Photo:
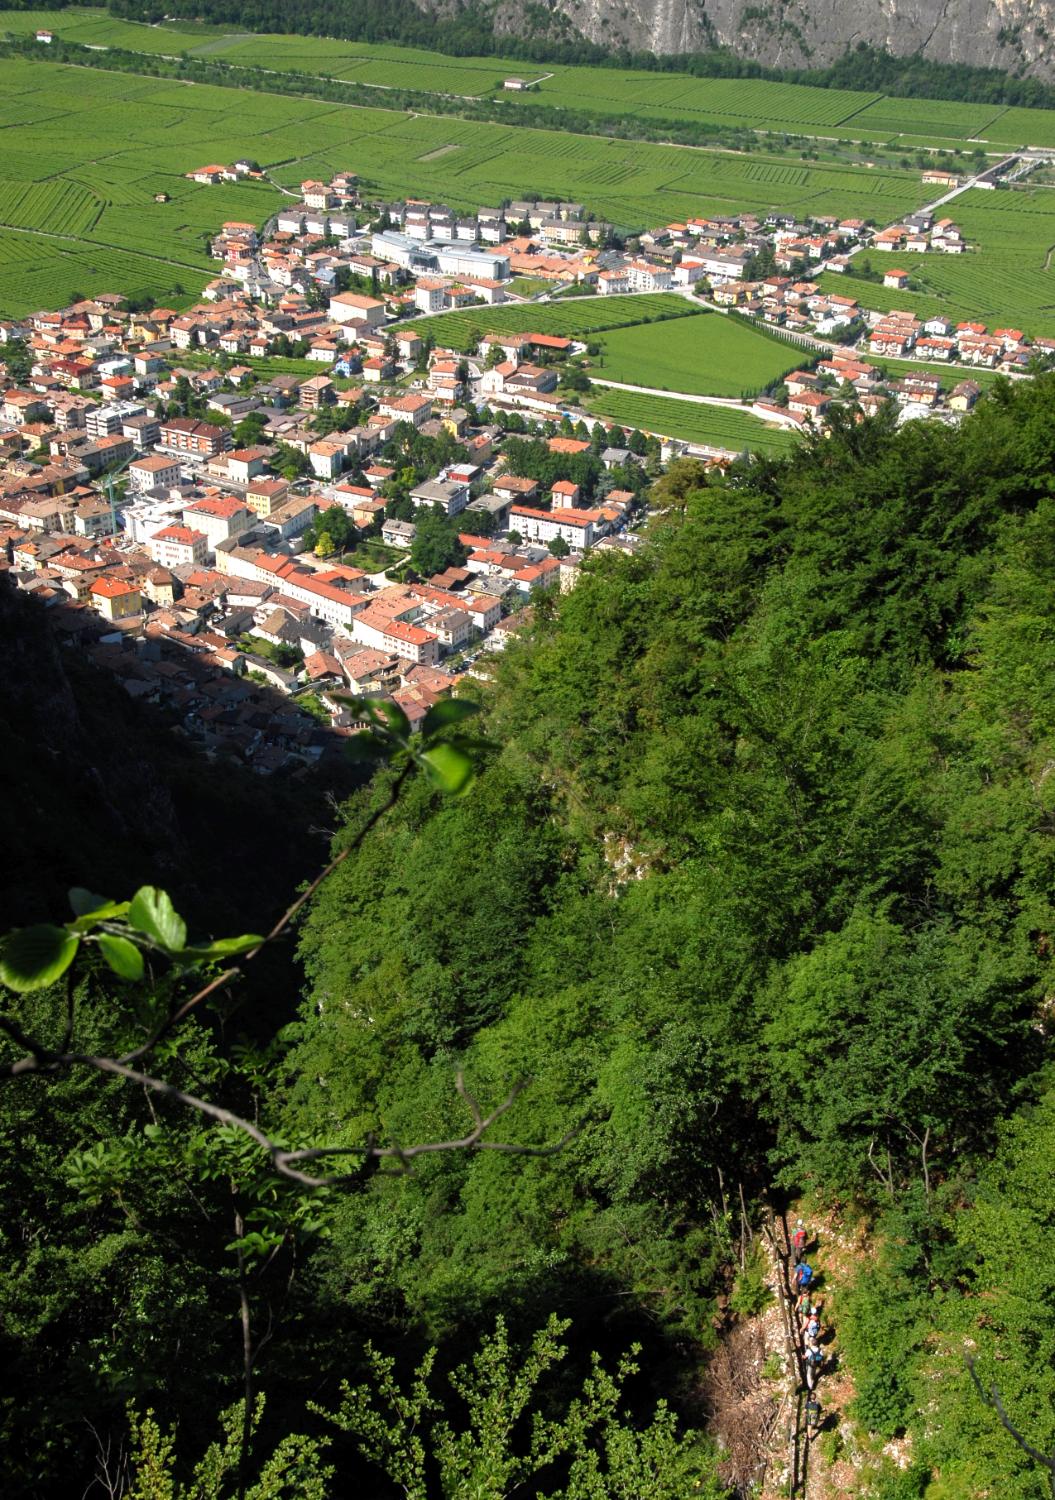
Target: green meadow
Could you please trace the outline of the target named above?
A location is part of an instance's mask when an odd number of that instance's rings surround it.
[[[632,326],[606,333],[602,340],[603,351],[596,373],[605,379],[659,389],[725,397],[752,396],[798,366],[804,353],[723,315],[714,313],[665,325]]]
[[[722,407],[705,406],[671,397],[598,389],[588,399],[589,409],[598,415],[606,416],[626,427],[738,452],[747,451],[768,454],[787,452],[798,440],[797,434],[765,425],[748,412]]]

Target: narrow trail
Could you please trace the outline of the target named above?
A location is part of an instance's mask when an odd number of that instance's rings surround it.
[[[759,1500],[776,1500],[779,1495],[805,1500],[855,1500],[859,1493],[861,1476],[855,1460],[854,1426],[847,1412],[856,1394],[853,1379],[840,1358],[838,1339],[839,1292],[859,1273],[864,1247],[857,1236],[844,1229],[833,1217],[811,1215],[807,1222],[807,1260],[814,1272],[815,1303],[821,1307],[821,1346],[826,1357],[814,1384],[822,1410],[820,1429],[814,1437],[808,1432],[806,1404],[808,1398],[802,1329],[795,1308],[796,1295],[790,1282],[793,1269],[788,1219],[776,1213],[763,1228],[763,1240],[772,1269],[771,1283],[776,1293],[779,1315],[779,1339],[785,1386],[781,1422],[772,1439]],[[777,1335],[771,1324],[771,1338]]]

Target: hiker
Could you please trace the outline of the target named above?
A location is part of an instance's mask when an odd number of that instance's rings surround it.
[[[822,1411],[821,1404],[816,1395],[811,1393],[806,1403],[805,1410],[808,1436],[812,1439],[818,1435],[822,1418]]]
[[[804,1357],[807,1386],[809,1390],[813,1390],[816,1379],[819,1375],[825,1359],[824,1353],[818,1343],[814,1342],[807,1346]]]
[[[799,1218],[791,1237],[791,1246],[793,1261],[793,1265],[797,1266],[804,1259],[807,1237],[802,1218]]]
[[[805,1337],[807,1342],[816,1341],[819,1337],[820,1330],[821,1326],[819,1316],[820,1309],[815,1305],[810,1309],[805,1328]]]
[[[797,1290],[804,1291],[812,1284],[814,1274],[812,1268],[806,1261],[802,1260],[795,1267],[792,1278],[793,1284]]]

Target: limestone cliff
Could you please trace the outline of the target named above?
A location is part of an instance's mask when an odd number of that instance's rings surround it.
[[[792,67],[821,66],[832,62],[861,40],[898,55],[920,54],[930,60],[1001,68],[1005,71],[1055,79],[1055,0],[549,0],[554,21],[562,18],[587,39],[605,46],[669,53],[703,50],[718,44],[768,65]],[[499,0],[495,21],[499,29],[514,33],[537,28],[541,6],[524,6],[520,0]]]

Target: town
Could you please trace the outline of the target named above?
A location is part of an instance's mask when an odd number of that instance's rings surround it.
[[[368,696],[398,704],[413,729],[463,673],[487,676],[489,657],[528,623],[540,594],[571,589],[588,554],[638,546],[649,484],[671,459],[686,453],[721,471],[741,457],[737,450],[625,427],[591,410],[582,393],[604,383],[590,336],[578,327],[575,310],[591,300],[670,293],[783,341],[788,369],[746,408],[771,427],[818,432],[848,398],[865,414],[895,402],[901,420],[929,414],[954,422],[979,399],[978,370],[1019,377],[1052,360],[1055,342],[894,308],[870,310],[851,294],[856,280],[899,293],[910,280],[900,269],[872,273],[867,252],[971,253],[953,220],[926,210],[885,229],[856,219],[797,222],[785,214],[688,219],[622,242],[579,203],[514,201],[467,216],[428,202],[370,202],[355,172],[340,172],[328,182],[310,181],[265,224],[225,222],[211,246],[220,270],[195,306],[178,311],[108,293],[0,325],[0,528],[9,576],[46,607],[62,639],[116,675],[131,696],[168,709],[181,732],[210,755],[235,756],[259,774],[307,771],[361,725],[349,700]],[[447,347],[431,333],[434,317],[464,310],[484,318],[472,348]],[[189,172],[202,183],[260,175],[253,161]],[[487,308],[520,304],[526,331],[487,327]],[[567,310],[567,335],[530,330],[532,310]],[[820,271],[841,273],[846,295],[821,289]],[[892,374],[885,360],[927,362]]]

